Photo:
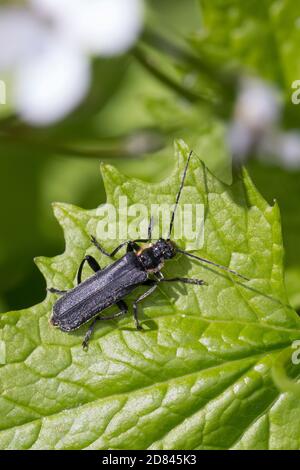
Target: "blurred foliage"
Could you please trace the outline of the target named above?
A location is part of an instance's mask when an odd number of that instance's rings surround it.
[[[228,67],[233,67],[242,64],[244,68],[253,71],[258,75],[278,84],[287,92],[287,98],[290,98],[290,85],[300,74],[300,62],[297,58],[300,39],[299,16],[299,3],[292,0],[247,0],[242,2],[237,0],[199,0],[205,27],[194,39],[194,44],[211,59]]]
[[[122,57],[95,61],[91,90],[83,104],[68,118],[54,126],[45,128],[32,128],[19,121],[8,107],[1,107],[0,136],[0,197],[0,208],[3,224],[0,233],[0,311],[19,308],[34,304],[44,298],[44,282],[32,262],[33,257],[40,254],[51,256],[63,250],[63,239],[51,212],[51,201],[64,201],[86,208],[94,207],[103,202],[105,197],[99,171],[100,160],[111,161],[124,173],[150,182],[162,179],[170,171],[173,140],[179,137],[184,138],[217,177],[227,183],[231,183],[231,157],[226,145],[226,124],[230,118],[238,77],[247,71],[274,82],[286,97],[283,125],[288,128],[299,128],[299,108],[290,104],[290,83],[300,77],[300,62],[297,49],[300,38],[298,3],[291,0],[248,0],[243,2],[232,0],[148,0],[145,30],[134,50]],[[298,173],[289,173],[256,161],[249,166],[258,189],[271,201],[276,196],[281,207],[287,266],[287,285],[291,301],[296,308],[300,307],[300,264],[300,252],[298,240],[299,212],[297,205],[299,194]]]
[[[258,162],[252,162],[250,166],[250,172],[257,185],[261,190],[263,194],[270,203],[275,197],[280,205],[283,230],[283,239],[286,253],[285,262],[287,268],[286,273],[286,284],[290,300],[293,307],[299,309],[300,307],[300,252],[299,245],[300,223],[300,210],[299,206],[300,196],[300,187],[299,183],[300,175],[300,171],[294,172],[286,172],[282,168],[269,166]]]
[[[300,63],[298,51],[298,46],[300,42],[300,10],[298,2],[290,0],[257,0],[241,2],[234,0],[199,0],[204,28],[198,33],[193,35],[191,41],[200,55],[208,57],[212,61],[231,70],[239,69],[266,79],[275,84],[281,92],[285,99],[282,124],[286,129],[299,129],[300,107],[291,104],[291,83],[300,77]],[[298,202],[300,194],[299,177],[299,171],[290,172],[278,167],[264,164],[260,161],[255,161],[250,163],[250,170],[252,177],[260,191],[270,201],[277,199],[281,212],[286,259],[286,283],[290,301],[295,308],[300,309],[300,249],[299,245],[300,211]]]

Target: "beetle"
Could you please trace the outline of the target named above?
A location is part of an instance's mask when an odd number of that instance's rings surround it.
[[[133,314],[137,330],[142,330],[138,317],[138,304],[151,294],[152,294],[159,284],[165,282],[178,282],[201,286],[206,284],[202,279],[179,277],[165,278],[161,271],[165,261],[172,259],[178,253],[209,264],[224,270],[245,280],[249,280],[235,271],[219,264],[192,254],[178,248],[171,238],[175,215],[183,188],[189,163],[193,152],[190,152],[184,169],[171,218],[167,239],[162,238],[152,243],[152,217],[149,224],[147,239],[128,240],[122,243],[109,253],[99,244],[95,237],[91,237],[91,241],[100,252],[111,259],[124,247],[126,247],[126,254],[102,270],[94,257],[87,255],[80,264],[77,275],[77,286],[69,291],[63,291],[53,288],[47,289],[52,293],[63,295],[54,304],[50,323],[64,332],[71,332],[93,319],[82,344],[86,350],[97,320],[111,320],[125,315],[129,310],[124,298],[139,286],[148,286],[148,289],[133,302]],[[82,271],[86,262],[95,273],[91,277],[82,282]],[[100,316],[104,310],[115,305],[119,307],[119,311],[108,316]]]

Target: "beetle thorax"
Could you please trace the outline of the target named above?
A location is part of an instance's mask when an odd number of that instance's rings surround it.
[[[146,271],[151,272],[157,272],[161,270],[164,264],[164,261],[171,258],[175,256],[176,252],[175,248],[172,242],[168,240],[160,239],[155,243],[146,248],[142,249],[138,254],[139,261],[140,261]]]

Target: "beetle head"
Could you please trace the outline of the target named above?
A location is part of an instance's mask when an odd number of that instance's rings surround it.
[[[176,249],[174,243],[170,240],[160,239],[154,244],[153,244],[152,248],[154,255],[158,258],[169,259],[173,258],[176,254]]]

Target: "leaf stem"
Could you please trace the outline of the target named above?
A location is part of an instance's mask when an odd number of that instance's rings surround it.
[[[165,85],[173,90],[188,101],[192,103],[201,101],[207,104],[211,104],[206,96],[198,94],[179,83],[174,80],[163,71],[161,69],[156,61],[140,46],[136,46],[133,50],[132,53],[135,59],[149,72]]]
[[[222,81],[223,74],[219,74],[221,78],[217,79],[217,72],[216,68],[203,59],[197,56],[183,47],[171,41],[150,28],[146,28],[143,34],[142,39],[145,43],[157,50],[161,51],[179,61],[187,63],[199,69],[203,73],[209,77],[219,82]]]
[[[148,27],[145,30],[142,36],[141,40],[145,45],[163,53],[177,61],[177,63],[189,65],[203,75],[219,89],[222,96],[226,102],[234,100],[239,79],[239,74],[235,71],[227,71],[223,68],[211,63],[202,55],[202,57],[195,54],[186,48],[175,43]],[[211,99],[204,96],[200,96],[185,88],[183,89],[176,84],[177,90],[184,94],[188,91],[188,93],[192,93],[195,98],[189,101],[196,101],[202,98],[203,99],[210,102],[210,105],[218,105],[218,103],[214,103]],[[157,78],[166,80],[166,77],[161,76],[162,72],[159,70],[153,70],[153,63],[145,64],[150,72],[156,73]],[[169,77],[167,77],[168,81],[168,85],[174,86]]]
[[[143,129],[131,134],[112,139],[112,141],[103,141],[94,145],[89,144],[85,147],[79,147],[64,143],[58,143],[48,140],[41,140],[34,137],[23,134],[15,134],[11,132],[0,132],[0,141],[11,144],[22,145],[29,145],[34,148],[41,149],[49,153],[60,154],[66,156],[73,156],[102,159],[134,158],[140,158],[141,155],[154,152],[159,150],[165,146],[165,139],[162,133],[155,129]]]

